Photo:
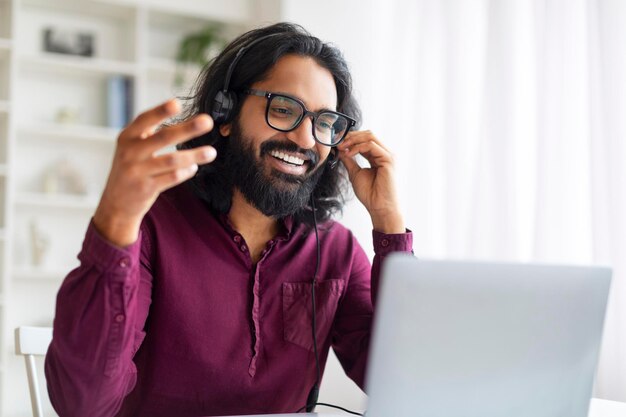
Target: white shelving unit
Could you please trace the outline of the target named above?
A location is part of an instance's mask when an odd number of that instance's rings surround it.
[[[58,193],[52,195],[43,193],[21,193],[16,195],[15,202],[16,206],[39,208],[43,209],[50,208],[56,208],[72,210],[75,209],[93,211],[97,206],[98,202],[97,195],[87,196],[69,194],[65,195]]]
[[[180,71],[174,59],[179,41],[186,35],[211,24],[219,24],[224,38],[231,38],[245,30],[279,18],[266,10],[280,10],[280,0],[149,0],[0,0],[0,417],[29,416],[30,408],[23,361],[13,354],[13,329],[20,325],[51,326],[57,290],[64,276],[78,264],[77,258],[87,225],[96,207],[108,173],[119,129],[107,126],[107,82],[113,75],[132,79],[132,111],[134,115],[175,95],[185,93],[201,68],[187,65],[183,70],[187,86],[175,86],[174,77]],[[43,34],[46,27],[92,34],[94,40],[92,57],[43,52]],[[87,192],[78,196],[50,184],[48,173],[62,162],[80,174]],[[35,263],[33,231],[45,248],[43,257]],[[46,415],[55,415],[45,397]]]
[[[11,237],[10,223],[11,201],[8,186],[10,182],[10,161],[9,152],[12,139],[10,122],[12,115],[13,104],[10,88],[14,78],[13,58],[14,50],[14,13],[13,2],[6,0],[0,0],[0,331],[0,404],[6,402],[4,392],[9,383],[7,368],[8,352],[6,348],[9,342],[7,323],[8,300],[10,296],[9,274],[10,270],[9,262],[10,256]]]
[[[20,57],[20,66],[26,70],[35,70],[38,68],[46,68],[45,72],[50,72],[55,71],[61,74],[67,74],[72,73],[79,74],[87,72],[95,74],[110,75],[119,74],[134,77],[138,75],[138,70],[136,65],[132,63],[122,61],[106,59],[88,58],[73,56],[59,56],[56,54],[43,54],[30,56],[26,55]]]
[[[28,125],[18,126],[17,132],[18,136],[22,136],[34,138],[42,138],[47,140],[68,141],[83,141],[109,143],[110,144],[114,143],[119,133],[119,129],[96,126],[74,124],[70,125],[65,125],[56,123],[41,123]]]

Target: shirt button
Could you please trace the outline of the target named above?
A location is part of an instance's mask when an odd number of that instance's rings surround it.
[[[242,245],[241,244],[240,249],[242,252],[246,252],[247,250],[247,249],[246,245]]]
[[[382,239],[381,244],[383,247],[387,247],[389,244],[389,240],[387,239]]]
[[[125,316],[122,314],[118,314],[115,316],[115,320],[117,323],[121,323],[123,320],[124,322]]]
[[[241,236],[237,235],[233,237],[234,242],[239,243],[241,240]]]
[[[125,268],[129,266],[130,262],[129,258],[125,257],[119,261],[119,266],[123,268]]]

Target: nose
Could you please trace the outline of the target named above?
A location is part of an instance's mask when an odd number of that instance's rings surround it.
[[[298,145],[301,148],[306,149],[310,149],[314,147],[316,142],[313,136],[312,129],[313,129],[312,120],[311,116],[306,115],[300,124],[297,128],[287,133],[287,138]]]

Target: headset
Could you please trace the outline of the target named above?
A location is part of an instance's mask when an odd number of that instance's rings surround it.
[[[230,81],[237,64],[249,49],[260,42],[275,36],[282,34],[283,33],[273,33],[253,40],[239,49],[233,60],[228,68],[226,75],[223,89],[217,92],[213,100],[211,108],[211,116],[215,123],[224,123],[229,121],[233,116],[238,103],[237,93],[230,91],[229,90]]]
[[[211,108],[211,116],[215,123],[225,123],[231,120],[238,105],[237,93],[229,91],[230,80],[237,64],[246,52],[255,45],[269,38],[282,34],[283,33],[274,33],[263,36],[252,41],[240,48],[227,70],[223,89],[217,92],[213,100]],[[308,412],[312,411],[316,405],[322,405],[340,409],[355,415],[362,415],[338,406],[324,403],[318,403],[319,392],[319,388],[321,380],[321,372],[318,353],[316,335],[316,313],[315,290],[321,259],[320,245],[313,194],[311,197],[311,204],[316,242],[316,266],[314,275],[311,284],[312,312],[312,333],[315,358],[316,372],[316,381],[308,395],[306,405],[296,412],[300,413],[304,408]],[[330,169],[334,169],[339,160],[333,148],[327,158],[327,164]]]

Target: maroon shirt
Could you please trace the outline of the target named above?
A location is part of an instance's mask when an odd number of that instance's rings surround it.
[[[311,325],[311,284],[316,262],[315,232],[286,218],[278,235],[268,242],[259,262],[254,266],[242,236],[229,223],[226,216],[216,216],[183,184],[162,194],[145,217],[137,242],[124,249],[108,244],[90,224],[79,257],[81,264],[67,276],[58,293],[53,338],[46,357],[45,369],[51,402],[61,416],[191,416],[294,412],[303,406],[316,378]],[[328,222],[320,227],[321,262],[316,294],[317,339],[320,362],[324,366],[331,344],[348,376],[363,388],[373,309],[370,276],[375,290],[383,257],[394,251],[412,251],[412,233],[389,235],[373,232],[375,254],[373,268],[352,233],[336,222]]]

